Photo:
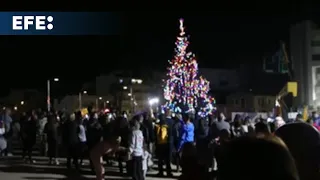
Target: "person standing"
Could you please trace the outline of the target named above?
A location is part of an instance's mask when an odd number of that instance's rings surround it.
[[[48,121],[46,112],[42,112],[40,115],[40,117],[38,123],[38,132],[41,138],[41,154],[43,155],[47,155],[47,150],[48,150],[45,134],[43,133],[44,131],[45,125],[46,125]]]
[[[176,166],[176,171],[179,172],[180,164],[180,154],[179,149],[181,136],[181,132],[183,124],[182,114],[176,114],[175,118],[174,116],[173,133],[174,150],[174,154],[173,154]]]
[[[86,136],[86,130],[83,124],[83,119],[81,115],[81,111],[77,112],[76,117],[77,115],[76,119],[78,124],[78,131],[79,145],[79,149],[78,147],[80,160],[80,165],[83,165],[83,160],[85,156],[87,149],[87,144],[86,146],[87,141]]]
[[[171,143],[169,137],[170,137],[169,133],[171,129],[169,129],[169,125],[166,123],[168,122],[163,115],[160,115],[160,123],[155,125],[156,137],[156,152],[158,159],[158,167],[159,171],[158,176],[161,177],[163,176],[163,163],[167,164],[166,165],[167,176],[172,177],[171,162],[172,151],[171,150]]]
[[[3,154],[3,153],[7,146],[7,143],[4,137],[5,131],[5,126],[3,122],[1,120],[0,123],[0,158]]]
[[[182,128],[181,139],[179,148],[179,152],[182,149],[184,144],[187,143],[194,143],[194,132],[195,128],[193,123],[191,121],[190,114],[186,113],[183,114],[183,119],[184,123]]]
[[[149,168],[150,167],[151,167],[153,163],[152,160],[152,156],[150,152],[149,153],[149,148],[147,144],[144,144],[143,160],[142,164],[143,176],[144,180],[146,179],[147,172]]]
[[[52,160],[54,160],[56,165],[59,165],[58,156],[58,135],[58,129],[59,125],[54,115],[50,115],[48,119],[48,121],[45,126],[44,129],[43,133],[46,135],[46,141],[48,144],[48,148],[49,164],[52,164]]]
[[[23,146],[23,159],[27,161],[29,161],[29,163],[35,163],[35,162],[32,158],[32,150],[36,142],[37,127],[36,118],[37,118],[33,111],[26,119],[22,119],[21,131]],[[28,159],[25,159],[26,155],[28,155]]]
[[[101,142],[103,134],[103,129],[101,125],[98,120],[98,114],[93,112],[92,111],[91,116],[87,125],[87,134],[86,132],[87,139],[86,137],[87,141],[88,151],[90,152],[95,145],[96,145],[100,142]],[[93,164],[91,160],[90,163],[91,170],[94,170]]]
[[[78,136],[78,125],[75,121],[75,115],[76,114],[72,113],[67,121],[64,123],[63,128],[63,132],[62,137],[63,135],[64,146],[66,147],[67,153],[67,168],[70,169],[71,167],[71,159],[73,159],[73,163],[75,167],[78,171],[79,167],[78,160],[78,151],[77,146],[79,141]]]
[[[132,168],[132,180],[144,180],[143,172],[143,168],[142,163],[144,151],[143,149],[144,139],[142,131],[140,129],[140,122],[136,121],[135,120],[133,130],[131,136],[131,138],[129,146],[129,152],[131,156]]]
[[[1,117],[0,121],[4,121],[3,122],[5,126],[5,132],[4,136],[7,143],[7,146],[5,150],[5,155],[10,157],[11,155],[12,157],[12,138],[13,134],[12,127],[11,128],[12,124],[13,121],[10,115],[11,115],[11,110],[9,109],[5,109]]]

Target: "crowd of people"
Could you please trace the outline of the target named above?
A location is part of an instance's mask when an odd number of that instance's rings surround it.
[[[21,141],[23,151],[22,158],[28,163],[35,163],[31,153],[36,143],[37,136],[41,137],[42,152],[49,157],[49,164],[60,165],[59,159],[67,158],[66,168],[80,170],[84,159],[89,159],[91,170],[95,173],[98,180],[103,179],[105,171],[104,164],[111,164],[117,160],[120,172],[124,175],[130,176],[135,180],[145,180],[148,171],[154,168],[153,163],[157,163],[159,177],[167,176],[173,178],[173,171],[182,172],[178,179],[216,179],[221,180],[242,179],[249,180],[253,179],[310,180],[319,179],[320,158],[319,154],[320,146],[320,138],[318,130],[312,126],[317,126],[318,117],[315,112],[308,122],[303,120],[300,113],[294,122],[287,123],[278,117],[265,119],[261,118],[253,119],[237,115],[231,120],[227,119],[224,114],[217,111],[208,117],[199,117],[191,113],[174,114],[168,110],[163,113],[143,112],[130,116],[125,112],[120,114],[109,112],[97,112],[90,110],[88,114],[83,114],[79,111],[75,113],[32,111],[28,114],[24,113],[18,118],[14,119],[10,116],[10,110],[6,109],[0,117],[0,154],[7,156],[12,156],[12,139],[16,135]]]

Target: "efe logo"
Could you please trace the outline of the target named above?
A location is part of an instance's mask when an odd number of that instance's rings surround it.
[[[12,16],[12,29],[15,30],[29,30],[29,26],[33,26],[36,30],[52,30],[54,26],[53,27],[52,21],[53,23],[53,17],[51,16]]]

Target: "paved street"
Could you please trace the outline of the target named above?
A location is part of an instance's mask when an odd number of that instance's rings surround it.
[[[14,153],[18,156],[10,157],[0,158],[0,175],[1,179],[10,180],[45,180],[66,179],[75,180],[82,179],[86,180],[95,179],[94,175],[90,174],[89,166],[89,162],[87,161],[84,162],[85,164],[82,169],[83,170],[81,173],[73,171],[68,171],[65,166],[66,161],[63,157],[60,161],[60,166],[48,165],[48,158],[39,156],[40,155],[39,142],[39,138],[37,138],[37,143],[33,150],[33,155],[36,161],[36,163],[32,165],[24,163],[21,158],[21,154],[22,152],[20,142],[16,140],[13,141],[13,147]],[[121,177],[118,166],[116,165],[110,167],[106,167],[106,179],[118,180],[119,179],[129,179],[131,178]],[[161,180],[163,179],[170,180],[170,178],[161,178],[155,177],[158,171],[154,170],[155,171],[148,172],[147,180]],[[177,176],[180,174],[175,174],[173,175]]]
[[[65,161],[61,159],[61,165],[57,166],[49,165],[48,164],[47,158],[41,157],[36,157],[36,163],[33,165],[26,164],[22,161],[20,157],[11,157],[9,158],[4,158],[0,159],[0,175],[1,179],[20,180],[38,180],[42,179],[45,180],[64,179],[68,179],[72,180],[79,179],[95,179],[95,176],[90,174],[89,170],[88,165],[84,165],[83,172],[79,173],[74,171],[68,172],[65,166]],[[114,167],[106,167],[106,179],[111,179],[115,180],[120,179],[129,179],[131,178],[121,177],[119,171],[118,167],[112,166]],[[170,178],[161,178],[155,177],[156,171],[152,171],[148,173],[148,179],[153,180],[158,180],[165,179],[170,180]],[[179,174],[174,174],[177,176]],[[88,164],[88,162],[85,163]]]

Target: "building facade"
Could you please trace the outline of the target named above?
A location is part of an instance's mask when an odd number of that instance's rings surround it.
[[[291,27],[290,32],[290,55],[292,63],[292,67],[294,72],[294,78],[298,83],[298,96],[296,99],[296,105],[310,105],[316,107],[320,107],[320,29],[313,22],[308,20],[298,23]]]
[[[238,71],[237,70],[217,69],[204,68],[200,68],[199,71],[200,75],[207,79],[210,83],[210,86],[211,90],[216,91],[232,91],[238,89],[240,85],[240,76]]]
[[[3,108],[4,107],[20,110],[18,111],[28,111],[33,109],[44,108],[46,107],[46,96],[45,94],[33,89],[20,90],[16,89],[18,90],[11,90],[8,95],[4,98],[0,99],[0,102]]]
[[[153,83],[158,83],[154,81],[147,81],[141,78],[138,78],[128,75],[128,73],[120,72],[114,72],[107,75],[103,75],[96,77],[96,94],[99,96],[109,96],[114,97],[110,102],[112,106],[117,108],[120,111],[134,112],[142,110],[146,108],[148,104],[148,99],[153,90]]]
[[[268,95],[258,95],[251,93],[234,93],[227,96],[228,112],[271,112],[273,109],[275,105],[276,96]]]
[[[104,96],[102,97],[92,95],[88,95],[84,94],[85,95],[68,95],[63,98],[59,103],[55,103],[54,105],[55,109],[60,110],[64,110],[70,113],[74,112],[79,109],[91,107],[95,109],[100,109],[110,108],[111,106],[110,102],[112,101],[111,97]]]

